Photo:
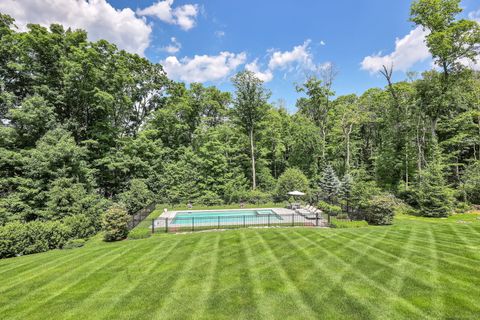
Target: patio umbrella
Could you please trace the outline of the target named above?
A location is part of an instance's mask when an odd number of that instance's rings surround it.
[[[286,194],[293,196],[303,196],[306,194],[304,193],[296,190],[294,191],[289,192]]]
[[[303,196],[306,194],[304,193],[296,190],[294,191],[288,192],[287,194],[294,197],[295,199],[298,196]],[[299,204],[292,204],[292,208],[295,209],[295,207],[299,206]]]

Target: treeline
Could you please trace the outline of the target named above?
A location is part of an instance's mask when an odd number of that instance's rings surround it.
[[[29,24],[27,32],[18,32],[11,17],[0,14],[0,224],[40,222],[60,223],[68,229],[63,233],[67,239],[87,237],[100,230],[101,215],[114,202],[122,202],[131,215],[151,201],[173,204],[191,202],[209,205],[245,201],[257,202],[287,200],[286,191],[296,188],[307,192],[311,203],[326,200],[324,205],[338,205],[353,217],[370,198],[390,193],[410,205],[412,213],[438,217],[480,202],[480,74],[468,68],[464,62],[477,57],[480,44],[480,27],[475,21],[454,19],[461,10],[457,0],[419,0],[412,4],[412,21],[430,31],[427,43],[438,67],[419,75],[411,75],[407,81],[393,83],[390,65],[383,69],[387,87],[370,89],[360,96],[350,95],[336,97],[332,89],[333,73],[310,77],[296,89],[304,95],[297,102],[298,111],[292,114],[282,106],[269,104],[270,93],[252,72],[241,72],[232,79],[235,89],[233,94],[195,83],[188,86],[169,80],[162,67],[136,55],[128,53],[105,41],[89,42],[85,31],[65,29],[58,24],[47,28]],[[13,242],[0,238],[0,247]]]

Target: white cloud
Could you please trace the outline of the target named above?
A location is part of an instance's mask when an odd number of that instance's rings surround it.
[[[326,45],[325,41],[321,40],[320,43],[320,45],[325,46]]]
[[[194,27],[196,22],[196,18],[199,12],[199,8],[197,4],[187,4],[174,8],[172,7],[174,0],[166,0],[162,1],[158,1],[150,6],[140,10],[137,10],[137,14],[141,16],[154,16],[164,22],[171,24],[179,25],[183,30],[188,30]]]
[[[271,70],[279,69],[284,70],[284,69],[301,68],[309,70],[315,70],[315,65],[313,62],[313,56],[309,49],[310,40],[306,40],[302,45],[295,46],[292,51],[273,51],[268,64],[268,68]]]
[[[195,55],[193,58],[185,57],[179,60],[174,56],[170,56],[161,62],[165,70],[170,78],[187,82],[202,82],[220,80],[232,74],[237,68],[239,66],[245,63],[246,59],[246,53],[242,52],[237,54],[225,51],[213,56],[205,55]]]
[[[170,54],[174,54],[181,50],[181,43],[179,43],[175,37],[171,37],[171,42],[170,44],[166,46],[161,48],[161,50],[166,52]]]
[[[255,59],[253,62],[246,64],[245,69],[255,73],[256,77],[264,82],[268,82],[272,80],[273,78],[273,73],[270,69],[266,69],[264,72],[260,71],[258,64],[258,59]]]
[[[220,38],[224,37],[226,33],[224,31],[218,30],[219,31],[215,31],[215,36],[219,38]]]
[[[401,39],[397,38],[395,42],[395,50],[391,53],[386,55],[378,54],[365,57],[361,63],[361,68],[372,73],[377,72],[382,69],[383,64],[387,67],[393,65],[394,70],[406,71],[418,62],[423,61],[431,57],[428,49],[425,43],[425,38],[428,33],[420,27],[417,27]]]
[[[8,14],[16,19],[16,24],[21,30],[25,30],[28,23],[35,23],[47,26],[53,23],[58,23],[70,27],[83,29],[87,31],[91,40],[105,39],[116,44],[122,49],[143,55],[145,49],[149,46],[152,29],[147,23],[145,19],[137,17],[134,12],[129,8],[121,9],[116,9],[104,0],[51,0],[47,1],[43,0],[0,0],[0,12]]]

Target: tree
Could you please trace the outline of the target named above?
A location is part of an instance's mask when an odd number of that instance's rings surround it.
[[[149,190],[147,185],[143,179],[132,179],[129,184],[128,189],[121,193],[118,197],[119,201],[124,205],[130,215],[134,214],[141,209],[145,207],[151,203],[154,197],[153,193]]]
[[[267,101],[270,96],[270,92],[264,88],[262,81],[256,77],[254,73],[250,71],[243,71],[234,76],[232,79],[233,84],[235,88],[234,108],[232,110],[233,115],[236,120],[238,125],[242,127],[248,135],[250,143],[251,164],[252,174],[252,189],[256,188],[255,146],[255,132],[261,122],[265,117],[269,108]]]
[[[346,173],[342,179],[340,184],[339,193],[340,200],[344,203],[346,208],[346,212],[349,213],[350,211],[350,205],[352,198],[353,180],[352,176],[348,173]]]
[[[332,166],[331,165],[327,165],[323,173],[323,175],[319,183],[320,188],[322,192],[322,197],[330,203],[336,202],[336,198],[339,192],[340,186],[340,182]]]
[[[301,170],[294,168],[288,168],[279,178],[277,183],[276,192],[277,198],[280,200],[284,200],[289,199],[287,193],[296,190],[304,193],[308,192],[308,187],[309,183],[307,178]]]
[[[469,20],[455,20],[456,15],[463,11],[460,6],[460,0],[415,0],[411,6],[411,21],[429,31],[429,33],[426,37],[426,42],[435,61],[443,70],[446,79],[451,72],[461,67],[461,59],[467,59],[475,62],[480,46],[480,26],[477,22]]]
[[[467,201],[474,204],[480,204],[480,161],[476,161],[467,167],[463,175],[462,179],[462,183],[461,187],[465,195]]]
[[[447,185],[444,177],[443,168],[440,151],[437,144],[434,148],[434,154],[431,162],[427,166],[425,170],[420,174],[418,184],[416,190],[416,200],[419,206],[420,214],[427,217],[447,217],[451,212],[453,208],[453,192]]]

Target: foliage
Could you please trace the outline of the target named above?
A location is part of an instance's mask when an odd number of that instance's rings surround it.
[[[395,208],[398,204],[398,200],[392,195],[378,195],[369,200],[368,205],[365,209],[365,219],[369,224],[376,225],[389,225],[393,223],[393,219],[395,214]]]
[[[317,207],[327,214],[331,216],[337,216],[342,213],[342,208],[336,205],[333,205],[327,202],[323,201],[319,201],[317,205]]]
[[[140,179],[132,179],[128,189],[119,195],[119,200],[125,207],[130,215],[132,215],[152,202],[153,198],[153,193],[149,189],[147,185],[144,180]]]
[[[319,183],[320,189],[322,193],[321,196],[325,199],[330,203],[335,202],[340,190],[340,182],[332,166],[328,165],[325,169],[323,173],[322,177]]]
[[[0,228],[0,258],[11,257],[21,255],[43,252],[51,249],[62,248],[66,241],[68,240],[70,231],[67,226],[57,221],[44,222],[38,221],[28,222],[30,223],[11,222]]]
[[[103,216],[102,225],[102,229],[104,232],[104,240],[109,242],[114,241],[122,240],[126,238],[128,234],[128,227],[129,217],[128,213],[124,207],[117,205],[113,205],[107,210]]]
[[[480,204],[480,161],[476,161],[467,167],[464,173],[462,180],[462,189],[465,194],[467,201],[474,204]]]
[[[128,233],[128,239],[134,240],[139,239],[143,239],[151,237],[151,232],[149,229],[145,228],[135,228]]]
[[[426,168],[421,174],[416,189],[416,197],[420,214],[429,217],[446,217],[453,211],[453,191],[447,185],[445,180],[438,147],[436,147],[436,151],[432,160]]]
[[[63,249],[72,249],[82,247],[84,246],[86,241],[83,239],[70,239],[72,240],[68,240],[63,247]]]
[[[301,192],[308,193],[309,189],[309,183],[308,179],[302,171],[298,169],[294,168],[288,168],[278,179],[277,183],[276,192],[276,198],[281,201],[283,200],[287,200],[288,196],[288,192],[294,191],[296,190]]]

